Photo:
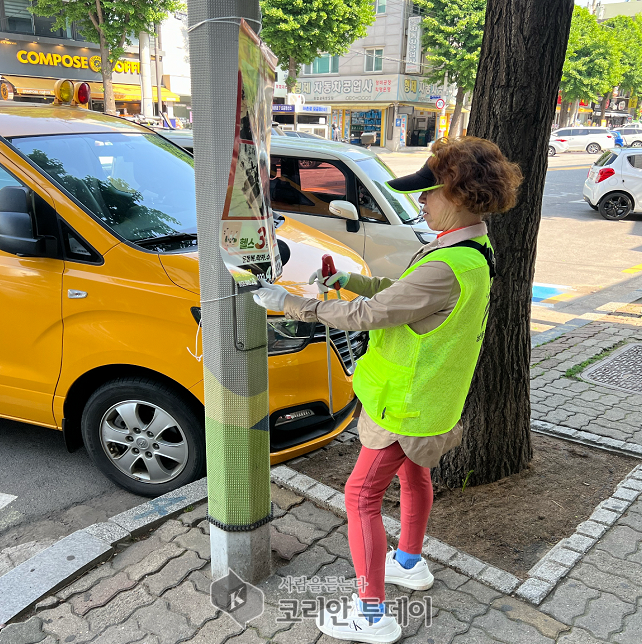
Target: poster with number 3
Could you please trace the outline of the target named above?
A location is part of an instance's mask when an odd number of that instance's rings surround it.
[[[271,109],[275,72],[276,58],[248,26],[246,22],[242,20],[239,36],[239,63],[235,139],[226,199],[220,229],[220,246],[223,260],[239,288],[255,288],[258,284],[257,277],[262,277],[272,282],[281,275],[282,268],[270,203],[269,176],[269,149],[271,126]]]

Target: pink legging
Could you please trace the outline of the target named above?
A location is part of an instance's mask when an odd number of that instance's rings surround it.
[[[398,547],[405,552],[413,554],[421,553],[427,524],[433,501],[433,492],[429,468],[422,467],[414,463],[406,456],[398,441],[383,449],[375,450],[362,446],[357,462],[345,486],[345,500],[348,517],[348,539],[357,579],[364,576],[368,586],[358,594],[363,598],[377,598],[381,604],[385,598],[384,582],[387,541],[381,513],[382,501],[385,492],[395,474],[399,475],[401,491],[400,497],[401,531]]]

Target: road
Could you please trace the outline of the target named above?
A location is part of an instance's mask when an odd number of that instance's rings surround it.
[[[567,154],[551,158],[545,190],[536,269],[536,281],[540,286],[540,301],[533,306],[533,333],[540,332],[579,316],[588,315],[642,286],[642,272],[622,272],[642,263],[642,216],[634,216],[622,222],[607,221],[581,201],[583,183],[589,166],[597,158],[587,154]],[[3,549],[23,544],[14,555],[33,553],[34,549],[24,544],[35,542],[41,546],[83,527],[136,505],[144,500],[116,487],[91,465],[84,448],[72,454],[67,453],[60,432],[0,420],[0,574],[2,574]],[[425,154],[387,154],[382,157],[399,174],[416,171],[425,161]],[[551,291],[547,285],[556,285]]]

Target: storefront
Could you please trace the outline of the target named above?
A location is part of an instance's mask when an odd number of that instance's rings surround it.
[[[89,82],[91,89],[90,109],[104,111],[104,92],[100,70],[101,62],[99,51],[88,43],[86,47],[16,40],[4,39],[0,41],[0,96],[5,100],[47,103],[53,100],[53,90],[56,80],[63,78]],[[140,63],[137,56],[131,53],[127,53],[116,63],[112,77],[117,110],[122,114],[140,114],[141,108]],[[179,96],[161,86],[161,98],[165,106],[179,101]],[[156,86],[153,78],[153,97],[156,102]]]
[[[328,103],[332,108],[331,123],[337,125],[343,138],[353,143],[359,143],[362,132],[375,132],[377,136],[375,145],[395,149],[406,146],[426,146],[435,138],[438,128],[438,115],[440,111],[435,102],[441,98],[440,89],[414,76],[400,75],[380,75],[376,76],[341,77],[325,80],[300,78],[294,92],[304,95],[307,104]],[[454,105],[447,105],[448,116],[452,114]]]
[[[330,131],[330,120],[331,110],[330,106],[301,104],[292,105],[284,104],[274,104],[272,107],[273,119],[280,124],[284,130],[291,130],[313,134],[326,138],[331,138]]]

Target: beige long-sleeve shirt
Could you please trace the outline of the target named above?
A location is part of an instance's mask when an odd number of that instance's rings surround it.
[[[319,301],[287,294],[284,306],[285,317],[310,322],[318,321],[333,327],[351,331],[381,329],[408,324],[412,330],[419,334],[424,334],[436,328],[445,320],[455,307],[460,294],[459,284],[451,268],[443,262],[431,261],[420,266],[402,280],[396,280],[351,274],[345,289],[369,299]],[[398,441],[405,453],[413,462],[425,467],[433,467],[437,465],[442,454],[461,443],[462,429],[459,422],[447,433],[435,436],[417,437],[395,434],[379,426],[362,410],[358,426],[361,443],[371,449],[381,449]],[[417,262],[430,251],[487,234],[486,223],[478,224],[444,234],[420,249],[413,257],[408,266]]]

